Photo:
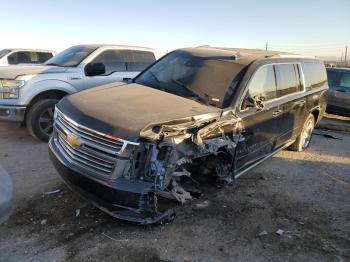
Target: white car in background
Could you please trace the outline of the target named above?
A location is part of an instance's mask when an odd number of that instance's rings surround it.
[[[53,129],[54,108],[56,103],[65,96],[85,89],[115,82],[126,81],[132,79],[157,59],[157,54],[154,49],[141,47],[110,45],[79,45],[68,48],[52,58],[40,66],[13,66],[0,68],[0,121],[11,121],[25,123],[31,135],[43,141],[48,141]]]
[[[28,65],[42,64],[51,58],[56,54],[54,51],[47,50],[27,49],[4,49],[0,50],[0,66],[21,65],[25,64]]]

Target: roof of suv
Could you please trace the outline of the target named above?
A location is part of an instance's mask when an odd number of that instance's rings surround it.
[[[192,48],[188,48],[178,49],[189,53],[196,56],[205,57],[215,57],[227,60],[228,61],[232,60],[232,62],[239,64],[246,65],[257,59],[274,58],[313,58],[315,57],[297,55],[297,54],[290,53],[279,51],[256,49],[231,48],[220,47],[202,46]]]

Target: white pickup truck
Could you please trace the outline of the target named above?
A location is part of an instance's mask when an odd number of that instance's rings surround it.
[[[53,129],[53,117],[55,104],[65,96],[85,89],[114,82],[132,79],[141,71],[147,67],[155,61],[157,57],[155,50],[149,48],[128,46],[96,45],[81,45],[68,48],[47,61],[43,66],[12,66],[0,68],[0,121],[9,121],[20,122],[26,125],[32,136],[43,141],[48,141]]]

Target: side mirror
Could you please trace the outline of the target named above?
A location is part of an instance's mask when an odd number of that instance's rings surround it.
[[[264,107],[264,97],[255,96],[253,97],[249,96],[246,98],[245,107],[248,108],[257,108],[258,110],[262,110]]]
[[[255,106],[258,110],[262,110],[263,109],[265,105],[264,104],[265,99],[264,97],[260,97],[256,96],[254,98],[253,97]]]
[[[132,83],[133,79],[129,77],[124,77],[123,80],[123,82],[128,83]]]
[[[88,76],[93,76],[102,75],[106,73],[105,65],[102,63],[90,63],[85,66],[85,75]]]

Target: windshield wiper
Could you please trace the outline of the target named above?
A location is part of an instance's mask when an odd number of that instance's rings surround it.
[[[190,92],[197,97],[203,102],[206,104],[209,104],[210,97],[206,94],[203,94],[203,95],[196,91],[188,87],[187,85],[180,81],[179,80],[171,79],[171,81],[179,86],[183,87],[185,89]]]
[[[64,67],[60,65],[55,63],[48,63],[44,65],[53,66],[55,66]]]

